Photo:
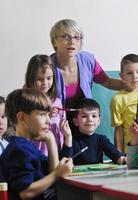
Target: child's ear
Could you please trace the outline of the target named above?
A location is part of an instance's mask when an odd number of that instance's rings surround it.
[[[99,117],[98,127],[99,126],[100,126],[101,121],[101,117]]]
[[[73,123],[77,126],[78,126],[78,122],[77,118],[73,118]]]
[[[119,73],[121,79],[124,83],[124,78],[122,73]]]
[[[24,122],[25,121],[25,117],[23,112],[18,112],[17,115],[17,121]]]

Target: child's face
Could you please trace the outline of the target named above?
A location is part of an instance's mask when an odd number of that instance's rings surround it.
[[[84,108],[80,110],[78,115],[75,119],[74,117],[74,121],[75,125],[79,127],[79,131],[82,133],[86,134],[87,135],[94,133],[97,127],[99,126],[100,122],[99,109],[95,108],[94,110],[89,110]]]
[[[32,139],[41,135],[44,134],[49,131],[50,122],[49,113],[49,112],[37,110],[32,111],[30,114],[25,114],[25,119],[24,117],[25,122],[25,126],[26,132],[28,136],[28,138],[31,138]]]
[[[52,86],[53,82],[53,72],[51,68],[47,68],[44,70],[43,68],[39,68],[38,71],[36,78],[35,84],[36,82],[36,89],[46,94]]]
[[[4,134],[7,129],[7,118],[4,113],[5,107],[5,103],[1,103],[0,106],[0,138],[1,138],[3,134]]]
[[[131,64],[126,64],[124,67],[123,72],[119,75],[121,75],[121,78],[126,85],[129,91],[138,91],[138,63],[133,63]]]

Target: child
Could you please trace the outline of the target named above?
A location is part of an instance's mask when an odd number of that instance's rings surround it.
[[[43,200],[41,199],[51,200],[55,199],[54,196],[54,192],[52,186],[56,181],[60,177],[64,177],[68,175],[71,171],[73,166],[71,159],[63,158],[58,166],[58,157],[57,148],[55,143],[55,139],[53,135],[49,130],[49,122],[50,124],[49,111],[50,111],[49,100],[44,94],[38,91],[30,89],[19,89],[10,93],[7,98],[5,107],[5,111],[7,116],[16,127],[16,136],[12,136],[10,140],[9,144],[2,154],[0,158],[1,168],[4,177],[4,181],[8,183],[8,189],[9,199],[35,199]],[[49,154],[48,158],[30,141],[34,139],[41,140],[47,143],[48,150]]]
[[[101,118],[100,120],[100,109],[99,105],[95,100],[87,98],[83,98],[78,102],[77,107],[78,110],[73,114],[75,115],[73,119],[73,121],[76,126],[77,130],[73,136],[72,148],[70,147],[70,150],[68,154],[75,154],[87,146],[89,148],[88,149],[74,159],[74,164],[78,165],[87,164],[98,163],[102,163],[103,161],[103,153],[105,153],[112,161],[116,163],[121,164],[125,163],[125,158],[123,154],[116,149],[106,136],[98,134],[95,132],[96,128],[100,125]],[[64,152],[61,153],[66,154],[67,145],[68,146],[70,146],[70,142],[68,144],[68,140],[66,140],[65,147],[63,148]],[[71,138],[71,132],[69,131],[64,131],[65,133],[65,138],[70,136]],[[63,127],[64,122],[62,122],[61,127]],[[66,127],[64,126],[63,130]]]
[[[118,150],[124,153],[127,153],[127,145],[130,140],[130,137],[129,128],[133,121],[136,115],[137,106],[136,106],[138,102],[138,55],[134,54],[129,54],[125,56],[124,56],[121,62],[121,70],[120,75],[122,80],[125,84],[126,85],[126,89],[121,91],[112,98],[111,103],[111,116],[112,126],[115,127],[115,144]]]
[[[7,117],[5,115],[5,101],[4,97],[0,96],[0,156],[1,154],[8,144],[8,143],[3,137],[3,136],[7,129]]]
[[[134,121],[130,127],[129,130],[131,134],[130,141],[130,142],[128,145],[127,162],[128,168],[131,169],[135,169],[137,168],[138,170],[138,123],[137,123]]]
[[[53,66],[50,59],[47,55],[43,55],[39,54],[41,55],[36,55],[31,58],[28,64],[28,66],[25,78],[25,84],[26,88],[29,88],[36,89],[42,92],[47,95],[50,99],[51,101],[51,105],[53,108],[51,114],[51,124],[50,129],[54,134],[58,148],[59,152],[60,151],[63,145],[63,135],[60,131],[59,127],[59,123],[61,119],[65,114],[63,111],[59,111],[58,107],[59,108],[62,108],[61,100],[58,98],[57,97],[57,92],[55,75],[54,71]],[[42,142],[37,142],[36,144],[41,151],[46,155],[47,155],[47,148],[45,143],[41,141]]]

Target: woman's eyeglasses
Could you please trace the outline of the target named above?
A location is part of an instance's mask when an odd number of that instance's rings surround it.
[[[56,37],[59,38],[57,37],[61,38],[66,41],[71,41],[73,39],[75,39],[73,40],[77,42],[83,39],[83,37],[78,35],[73,36],[66,34],[59,36]]]

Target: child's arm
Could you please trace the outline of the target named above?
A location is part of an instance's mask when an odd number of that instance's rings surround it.
[[[57,147],[53,133],[50,131],[44,132],[44,131],[36,138],[34,139],[38,141],[42,141],[46,142],[48,150],[48,156],[49,170],[52,171],[56,168],[59,163],[59,161]]]
[[[64,158],[60,161],[60,162],[57,168],[51,173],[47,176],[39,180],[32,183],[28,188],[21,192],[19,194],[21,198],[21,199],[26,200],[32,199],[36,197],[46,191],[50,186],[54,184],[59,177],[65,177],[72,172],[73,164],[72,159]]]
[[[64,135],[64,141],[63,148],[61,149],[59,157],[61,158],[66,157],[71,157],[73,155],[72,140],[72,136],[71,129],[70,129],[68,121],[63,118],[62,118],[60,122],[60,129],[61,131]]]
[[[47,134],[46,132],[45,141],[47,145],[48,151],[48,157],[49,167],[50,171],[52,171],[56,168],[59,163],[58,153],[57,146],[54,135],[53,134],[50,130]]]
[[[130,142],[128,145],[127,162],[127,165],[129,169],[133,169],[138,168],[138,124],[134,121],[130,127],[129,129],[131,136]]]
[[[115,126],[114,137],[114,142],[117,149],[121,152],[123,152],[124,138],[123,132],[123,128],[121,124],[120,126],[116,127]]]

